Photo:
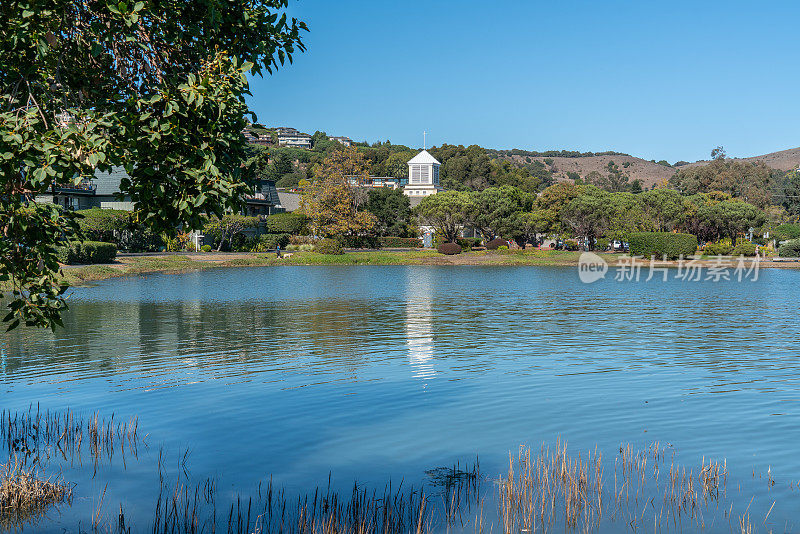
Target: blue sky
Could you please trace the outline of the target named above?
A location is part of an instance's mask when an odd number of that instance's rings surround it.
[[[566,1],[417,1],[293,0],[289,12],[308,23],[307,52],[296,56],[294,64],[269,77],[252,79],[250,106],[263,124],[288,125],[312,133],[316,130],[372,142],[385,139],[415,147],[422,146],[422,130],[428,130],[428,145],[445,143],[534,150],[562,149],[588,151],[617,150],[648,159],[687,160],[707,159],[713,146],[724,145],[730,156],[749,156],[800,146],[800,2]]]

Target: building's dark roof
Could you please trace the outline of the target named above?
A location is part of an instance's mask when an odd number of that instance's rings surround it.
[[[111,172],[104,172],[96,171],[92,181],[96,186],[95,195],[112,196],[120,191],[120,184],[122,179],[128,177],[123,167],[114,167]],[[264,194],[266,198],[271,204],[276,205],[280,203],[277,190],[274,181],[264,181],[259,184],[258,192]]]

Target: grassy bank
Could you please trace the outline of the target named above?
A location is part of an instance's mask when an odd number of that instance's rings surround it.
[[[197,253],[182,255],[142,256],[121,256],[114,264],[67,267],[63,269],[65,279],[73,285],[116,277],[160,272],[165,273],[177,273],[227,267],[250,267],[284,265],[306,266],[317,265],[423,265],[446,266],[473,265],[523,266],[528,265],[549,266],[568,266],[577,265],[581,252],[537,250],[496,252],[492,251],[467,252],[451,256],[443,255],[431,250],[365,250],[348,252],[342,255],[325,255],[312,252],[294,252],[280,259],[273,254],[253,253],[222,254],[210,253]],[[763,267],[800,268],[800,262],[775,263],[761,262]],[[600,254],[612,266],[618,263],[622,254]],[[700,265],[713,264],[713,258],[704,259]],[[668,265],[677,266],[677,262],[668,262]]]
[[[294,252],[280,259],[273,254],[244,253],[238,254],[222,254],[206,253],[179,255],[147,256],[121,256],[114,264],[102,265],[70,266],[63,269],[65,279],[71,284],[78,285],[84,282],[100,280],[116,277],[160,272],[167,273],[178,273],[224,267],[248,267],[282,265],[572,265],[577,264],[579,253],[564,251],[527,251],[523,253],[506,252],[502,253],[484,251],[480,252],[468,252],[453,256],[446,256],[430,250],[371,250],[348,252],[342,255],[325,255],[312,252]]]

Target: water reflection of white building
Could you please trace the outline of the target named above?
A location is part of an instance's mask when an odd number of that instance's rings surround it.
[[[406,297],[406,316],[405,327],[409,361],[413,378],[429,379],[435,377],[436,372],[433,365],[434,349],[432,297],[433,285],[430,269],[410,269],[407,276]]]

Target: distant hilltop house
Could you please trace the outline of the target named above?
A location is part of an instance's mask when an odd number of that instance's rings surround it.
[[[311,142],[312,138],[310,135],[300,132],[294,128],[286,127],[278,127],[275,128],[278,138],[278,145],[282,146],[307,149],[311,148],[312,144]]]
[[[409,170],[408,175],[408,182],[404,185],[403,190],[404,194],[410,197],[411,206],[413,207],[419,204],[423,198],[437,193],[443,190],[440,184],[440,162],[433,157],[427,150],[423,150],[418,154],[408,161]]]
[[[273,138],[271,134],[267,133],[263,133],[259,134],[252,131],[248,129],[241,131],[245,138],[247,143],[251,144],[255,144],[264,146],[273,145]]]
[[[347,147],[350,147],[353,143],[352,139],[348,138],[349,137],[337,136],[330,136],[327,138],[331,141],[339,142],[341,144]]]
[[[131,211],[135,208],[128,196],[120,200],[117,195],[120,191],[120,184],[122,179],[128,176],[123,167],[118,167],[109,172],[96,171],[93,177],[83,181],[77,185],[67,184],[54,186],[50,194],[37,195],[36,202],[58,204],[66,209],[77,210],[94,208],[109,209],[117,209]],[[286,211],[282,205],[274,181],[268,180],[259,180],[251,193],[244,195],[246,206],[243,213],[250,216],[275,214]]]

